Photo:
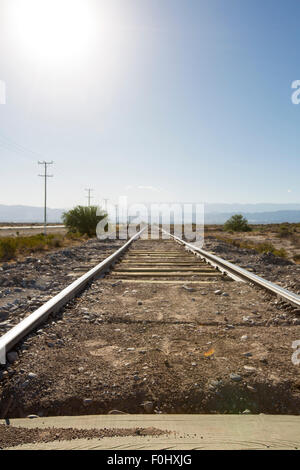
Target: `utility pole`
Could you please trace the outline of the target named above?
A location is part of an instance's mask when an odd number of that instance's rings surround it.
[[[94,190],[92,188],[88,188],[84,190],[88,192],[88,195],[86,196],[88,199],[88,206],[90,206],[91,198],[93,198],[93,196],[91,196],[91,192]]]
[[[105,198],[107,199],[104,199],[105,205],[105,211],[107,214],[107,203],[109,199]]]
[[[40,165],[44,165],[44,174],[38,176],[45,178],[44,179],[44,235],[48,234],[47,233],[47,178],[49,177],[53,177],[53,175],[51,175],[47,174],[47,167],[48,165],[52,165],[54,163],[53,161],[49,162],[43,161],[38,161],[39,166]]]
[[[119,239],[119,231],[120,233],[119,226],[119,217],[118,204],[115,204],[115,209],[116,213],[115,218],[116,230],[115,234],[116,232],[116,238]]]

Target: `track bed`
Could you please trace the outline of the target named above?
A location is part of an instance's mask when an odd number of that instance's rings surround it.
[[[97,280],[80,296],[71,303],[53,320],[44,325],[18,346],[19,359],[5,370],[1,386],[1,413],[12,418],[35,414],[47,416],[109,413],[113,410],[130,413],[234,413],[243,412],[286,413],[300,414],[300,369],[291,362],[292,342],[300,338],[300,325],[290,324],[288,311],[263,291],[242,283],[232,281],[207,266],[174,242],[140,240],[135,242],[123,258],[106,277]]]

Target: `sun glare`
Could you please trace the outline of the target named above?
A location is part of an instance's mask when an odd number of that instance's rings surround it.
[[[51,63],[77,59],[87,53],[91,42],[95,27],[91,5],[88,0],[17,0],[11,2],[12,26],[16,40],[25,52],[35,59]]]

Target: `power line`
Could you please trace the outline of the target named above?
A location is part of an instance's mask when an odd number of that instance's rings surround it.
[[[91,200],[93,197],[92,195],[91,197],[91,192],[94,191],[92,188],[88,188],[84,190],[88,192],[88,195],[85,197],[88,198],[88,206],[92,205],[90,204]]]
[[[32,156],[27,153],[24,151],[16,147],[12,146],[6,142],[1,141],[1,138],[0,141],[0,148],[5,150],[9,152],[12,152],[19,155],[20,156],[25,159],[28,160],[29,158],[32,159]],[[35,156],[36,158],[36,155]]]
[[[30,149],[16,142],[12,139],[2,134],[0,134],[0,138],[2,141],[0,140],[0,144],[4,145],[9,150],[17,152],[24,154],[29,154],[33,155],[37,157],[41,157],[42,155],[41,154]]]
[[[49,177],[53,177],[53,175],[51,175],[47,174],[47,166],[53,164],[53,161],[49,162],[43,161],[38,161],[39,166],[40,165],[44,165],[44,174],[38,176],[45,178],[44,179],[44,235],[46,235],[47,231],[47,178]]]

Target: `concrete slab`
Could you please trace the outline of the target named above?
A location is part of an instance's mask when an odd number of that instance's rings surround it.
[[[130,449],[140,450],[145,449],[155,450],[164,449],[250,449],[300,449],[300,416],[273,415],[97,415],[99,416],[57,417],[30,419],[11,419],[11,425],[32,428],[58,427],[63,428],[69,427],[85,429],[98,428],[118,428],[153,427],[174,432],[169,435],[156,437],[131,436],[127,437],[116,437],[100,439],[82,439],[70,441],[63,441],[39,444],[28,444],[12,448],[37,450],[46,449],[80,449],[84,450],[97,449],[121,450]],[[2,419],[1,424],[6,423]]]

